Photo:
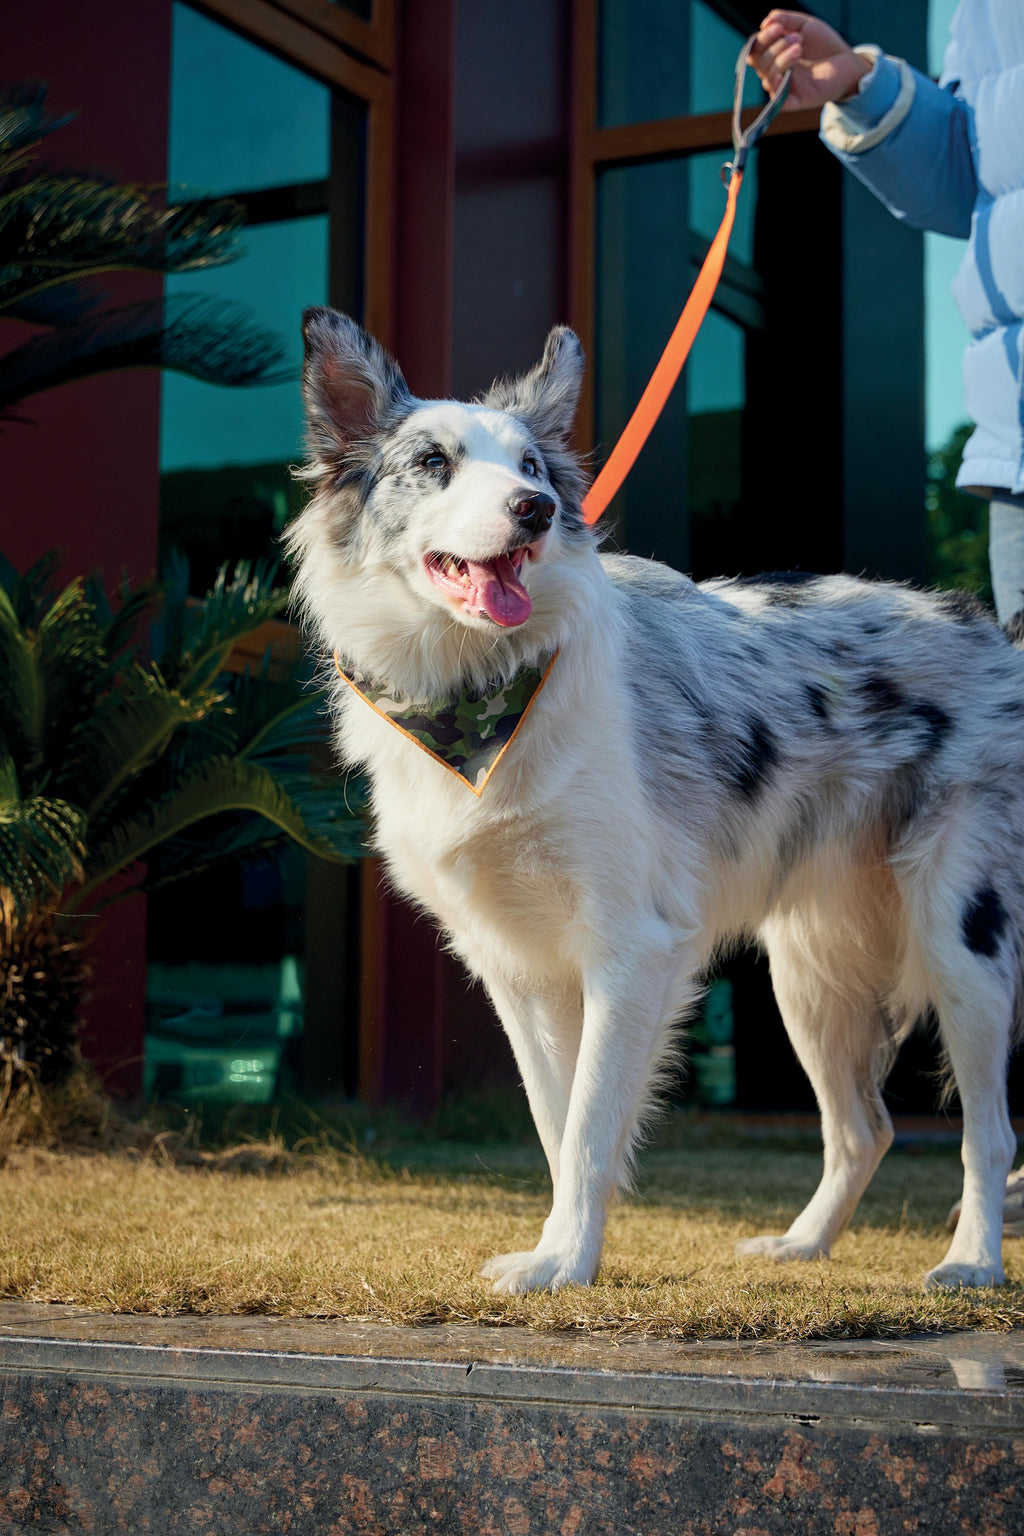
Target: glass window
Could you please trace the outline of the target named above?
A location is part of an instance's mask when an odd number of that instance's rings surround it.
[[[179,2],[174,6],[169,161],[169,183],[192,193],[239,196],[250,214],[235,262],[166,279],[167,295],[191,295],[239,307],[249,321],[276,334],[285,349],[284,383],[231,389],[166,372],[162,384],[160,554],[179,549],[188,557],[192,592],[202,596],[221,563],[277,555],[282,527],[308,494],[292,479],[291,466],[301,459],[303,426],[299,383],[301,310],[335,297],[358,315],[361,303],[366,104],[328,88]],[[324,963],[306,921],[306,879],[333,879],[336,872],[310,874],[316,862],[290,847],[272,851],[256,864],[219,866],[152,895],[150,907],[146,1091],[185,1104],[222,1100],[261,1103],[294,1086],[303,1046],[306,971]],[[335,1037],[354,1038],[352,1001],[337,997]],[[331,934],[331,959],[338,970],[336,935]]]
[[[729,110],[732,106],[735,64],[745,36],[719,16],[711,5],[698,0],[666,6],[663,0],[601,0],[599,30],[599,125],[607,127],[684,115]],[[744,102],[752,106],[764,99],[753,71],[749,71],[744,90]]]
[[[757,187],[756,163],[752,163],[745,182],[727,268],[680,381],[620,494],[617,505],[625,544],[636,554],[653,554],[682,569],[714,573],[728,548],[729,522],[741,501],[742,419],[746,398],[746,335],[761,324],[760,283],[751,266]],[[602,173],[599,181],[597,359],[598,440],[607,452],[627,421],[670,334],[724,211],[725,196],[720,177],[722,154],[718,151],[650,165],[613,167]]]
[[[265,199],[273,188],[274,208],[261,207],[240,235],[241,256],[228,264],[167,278],[167,295],[193,295],[241,306],[250,320],[275,334],[284,347],[288,382],[240,388],[217,386],[170,372],[163,377],[161,424],[161,554],[180,549],[189,558],[193,592],[204,593],[220,562],[273,554],[278,533],[302,497],[289,471],[302,452],[302,415],[298,376],[301,359],[300,316],[304,307],[328,302],[330,254],[328,213],[300,216],[295,189],[323,183],[321,204],[326,210],[333,135],[340,143],[329,89],[179,1],[174,6],[168,181],[189,191]],[[361,232],[361,177],[355,165],[345,197],[353,203],[351,227]],[[357,132],[347,134],[344,160],[362,157],[362,139]]]
[[[328,219],[322,216],[245,229],[243,236],[245,254],[233,264],[167,279],[167,291],[242,302],[250,315],[282,338],[291,375],[286,383],[235,388],[210,384],[177,374],[165,374],[162,393],[160,538],[162,550],[183,549],[190,561],[193,592],[203,592],[223,559],[254,558],[270,553],[288,517],[303,497],[289,470],[302,456],[302,409],[298,377],[302,351],[299,321],[304,306],[328,301]]]
[[[329,174],[330,89],[177,0],[173,8],[169,181],[172,188],[186,188],[190,193],[220,194],[322,180]]]

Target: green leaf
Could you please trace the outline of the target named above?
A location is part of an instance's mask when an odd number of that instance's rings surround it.
[[[289,602],[288,591],[273,586],[277,569],[276,562],[239,562],[232,571],[225,564],[218,572],[212,588],[201,603],[193,603],[181,585],[167,594],[165,611],[153,632],[154,657],[167,681],[184,692],[193,688],[205,688],[223,668],[236,641],[283,612]]]
[[[334,861],[343,858],[330,838],[308,823],[287,789],[262,765],[224,757],[201,765],[167,796],[138,815],[115,826],[99,845],[90,847],[86,861],[86,883],[73,900],[70,910],[78,909],[85,898],[116,875],[143,860],[150,850],[203,820],[226,811],[249,811],[267,819],[309,852]]]
[[[49,287],[116,269],[174,273],[223,264],[240,254],[236,235],[245,217],[243,208],[228,200],[199,200],[168,205],[158,200],[158,187],[106,182],[82,176],[33,176],[0,193],[0,313]]]
[[[55,116],[45,111],[46,85],[34,81],[4,87],[0,93],[0,175],[7,176],[24,163],[28,152],[40,139],[71,121],[76,114],[71,113]]]
[[[23,801],[10,798],[0,801],[0,892],[9,891],[16,917],[21,916],[41,901],[53,898],[81,874],[82,839],[86,829],[86,818],[79,809],[58,798],[31,797]]]
[[[200,720],[220,702],[224,694],[210,690],[187,697],[168,687],[155,670],[147,671],[134,662],[119,674],[115,685],[98,701],[71,741],[67,765],[54,768],[54,786],[70,793],[86,807],[89,818],[94,819],[102,806],[127,782],[161,755],[178,726]]]
[[[42,685],[36,658],[29,638],[18,619],[14,603],[4,588],[0,587],[0,728],[22,771],[27,771],[42,754]]]
[[[38,741],[44,761],[51,770],[58,770],[65,763],[75,731],[93,714],[97,700],[109,684],[110,673],[101,630],[92,604],[86,598],[83,581],[77,577],[52,600],[32,638],[40,685],[40,716]]]

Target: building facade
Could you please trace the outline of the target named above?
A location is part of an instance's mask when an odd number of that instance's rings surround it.
[[[762,8],[737,0],[390,0],[96,0],[92,6],[23,7],[5,30],[7,77],[48,79],[52,107],[80,113],[53,150],[80,166],[193,194],[234,196],[247,208],[243,257],[231,266],[167,280],[167,288],[235,300],[282,334],[297,367],[301,308],[329,302],[360,318],[394,353],[420,396],[470,395],[538,358],[548,326],[567,319],[580,333],[591,363],[577,429],[581,448],[603,454],[620,431],[668,335],[720,217],[735,55]],[[683,379],[614,509],[617,544],[702,576],[800,568],[925,579],[929,557],[925,507],[925,272],[922,238],[891,219],[818,143],[816,113],[782,117],[748,172],[725,276]],[[185,1098],[211,1091],[259,1098],[282,1086],[431,1108],[447,1090],[513,1079],[511,1056],[482,996],[441,952],[430,926],[387,893],[374,860],[342,870],[291,854],[269,867],[226,871],[168,895],[123,904],[97,939],[85,1046],[118,1091],[137,1091],[148,1050],[147,1090]],[[232,392],[172,375],[113,375],[68,386],[32,403],[33,427],[13,426],[2,439],[2,549],[18,565],[60,545],[69,571],[145,577],[171,548],[187,553],[197,594],[221,561],[269,552],[300,497],[289,470],[302,454],[298,383]],[[760,967],[744,960],[726,976],[708,1039],[729,1067],[710,1099],[759,1109],[803,1103]],[[829,0],[816,10],[854,40],[871,39],[927,68],[928,1]],[[119,298],[152,294],[154,279],[127,276],[110,283]]]

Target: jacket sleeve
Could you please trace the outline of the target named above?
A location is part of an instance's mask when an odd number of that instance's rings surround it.
[[[875,67],[864,80],[862,93],[841,104],[827,104],[821,116],[821,137],[824,143],[884,204],[894,216],[915,227],[964,238],[968,237],[978,189],[972,149],[970,111],[953,88],[943,89],[902,60],[889,58],[874,48],[857,50],[875,57]]]

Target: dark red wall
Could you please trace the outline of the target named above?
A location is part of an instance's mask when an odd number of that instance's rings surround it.
[[[394,350],[415,392],[430,397],[475,393],[497,375],[532,366],[540,354],[548,327],[567,317],[564,211],[568,148],[568,6],[565,0],[526,0],[513,8],[501,0],[408,0],[402,11],[398,81]],[[360,1094],[371,1101],[391,1100],[421,1114],[433,1110],[442,1094],[516,1079],[513,1057],[481,987],[469,984],[461,964],[442,953],[432,923],[394,895],[372,866],[362,884],[363,919]]]
[[[133,371],[82,381],[31,399],[24,408],[32,424],[6,424],[0,439],[0,549],[20,568],[56,546],[64,552],[67,577],[101,568],[111,585],[124,573],[138,580],[154,569],[157,541],[160,377],[156,372]],[[91,0],[91,4],[23,5],[9,8],[3,30],[3,75],[9,81],[40,79],[49,83],[49,103],[55,111],[77,110],[79,117],[48,140],[45,157],[118,179],[160,183],[166,176],[171,0]],[[145,976],[145,903],[137,899],[113,909],[93,947],[94,990],[82,1038],[114,1090],[130,1094],[140,1086]],[[160,279],[138,275],[110,275],[97,279],[112,299],[121,302],[160,294]],[[28,331],[9,323],[0,330],[0,348],[8,348]]]

